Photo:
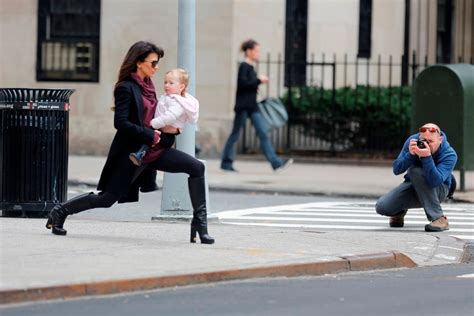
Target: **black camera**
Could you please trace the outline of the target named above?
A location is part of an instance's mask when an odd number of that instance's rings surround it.
[[[423,138],[419,138],[421,139],[418,139],[416,145],[417,143],[417,147],[421,149],[426,148],[426,146],[427,140]]]

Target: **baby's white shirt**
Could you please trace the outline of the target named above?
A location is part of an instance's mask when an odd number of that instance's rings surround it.
[[[184,128],[185,123],[197,124],[199,109],[199,101],[187,92],[184,97],[177,94],[165,94],[159,97],[154,117],[151,122],[151,126],[155,129],[159,129],[165,126],[172,126],[178,128]]]

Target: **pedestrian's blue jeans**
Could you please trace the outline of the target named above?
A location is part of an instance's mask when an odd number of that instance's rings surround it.
[[[278,157],[267,134],[268,126],[259,110],[254,112],[250,113],[250,118],[261,144],[261,148],[266,158],[270,163],[273,169],[280,167],[283,163],[282,159]],[[224,147],[221,163],[221,168],[226,169],[231,168],[235,157],[235,144],[239,138],[241,129],[244,127],[248,115],[247,111],[240,111],[235,114],[232,131]]]

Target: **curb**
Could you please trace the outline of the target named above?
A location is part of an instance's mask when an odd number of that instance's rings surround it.
[[[402,253],[395,251],[373,254],[341,257],[335,260],[261,267],[225,270],[221,271],[165,276],[118,280],[95,282],[25,289],[8,290],[0,291],[0,304],[8,304],[35,301],[71,298],[85,296],[113,294],[128,292],[148,290],[214,282],[267,277],[292,277],[308,275],[319,275],[355,271],[362,271],[380,269],[403,268],[412,268],[418,266],[415,262]]]

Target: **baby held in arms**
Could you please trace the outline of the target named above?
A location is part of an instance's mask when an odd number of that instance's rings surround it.
[[[179,68],[170,70],[165,74],[164,87],[164,94],[158,100],[155,112],[154,117],[151,121],[151,126],[155,129],[159,130],[166,126],[171,126],[176,128],[181,132],[186,123],[195,124],[197,123],[199,111],[199,103],[197,99],[190,94],[186,92],[189,82],[189,74],[184,70]],[[142,159],[146,156],[150,149],[148,145],[144,144],[136,153],[132,153],[128,156],[134,164],[138,166],[142,165]],[[162,132],[160,134],[160,140],[154,149],[167,148],[173,146],[175,139],[175,135]]]

